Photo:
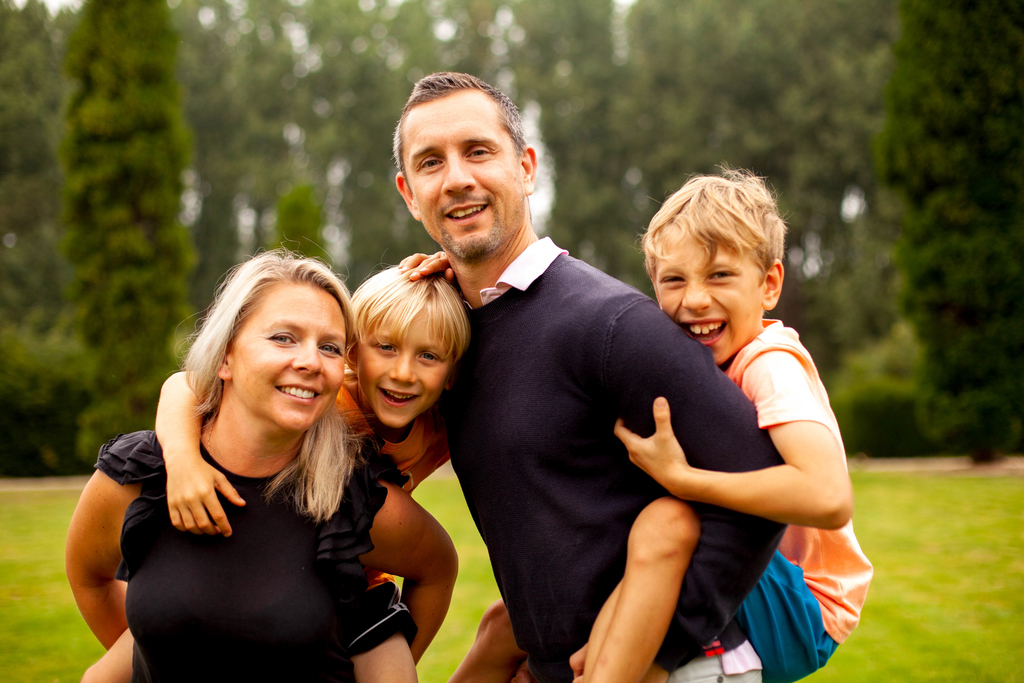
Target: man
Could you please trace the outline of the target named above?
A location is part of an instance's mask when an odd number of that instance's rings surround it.
[[[572,680],[568,657],[585,643],[599,609],[622,576],[630,527],[638,512],[665,492],[631,463],[612,429],[618,415],[636,432],[653,433],[651,406],[658,395],[668,397],[676,433],[693,466],[726,471],[759,469],[782,463],[766,435],[757,428],[753,407],[715,365],[709,352],[675,326],[648,297],[569,256],[533,232],[528,202],[536,177],[536,153],[526,145],[517,109],[503,94],[470,75],[446,73],[430,75],[416,84],[395,133],[396,184],[412,214],[444,249],[470,307],[473,342],[444,406],[453,463],[471,511],[484,540],[520,647],[528,652],[530,671],[543,683]],[[724,677],[721,652],[750,646],[731,618],[772,555],[783,526],[718,508],[695,505],[701,517],[702,535],[681,590],[676,617],[656,661],[670,672],[698,656],[710,656]],[[673,674],[672,681],[687,680],[688,666]]]

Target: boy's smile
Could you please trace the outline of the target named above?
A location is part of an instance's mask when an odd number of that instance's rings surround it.
[[[782,264],[777,260],[765,275],[751,256],[743,256],[721,245],[709,260],[704,246],[688,235],[674,240],[666,256],[656,259],[653,282],[660,307],[690,336],[711,349],[716,364],[723,364],[761,333],[763,311],[774,308],[780,295],[783,276]]]
[[[350,353],[349,364],[357,372],[358,400],[363,409],[369,408],[376,418],[376,424],[371,425],[376,433],[389,442],[396,443],[404,439],[413,420],[436,403],[444,389],[451,385],[453,361],[445,355],[441,344],[431,338],[430,329],[423,319],[426,314],[421,312],[408,328],[405,338],[400,340],[392,338],[387,330],[379,330],[362,338]]]

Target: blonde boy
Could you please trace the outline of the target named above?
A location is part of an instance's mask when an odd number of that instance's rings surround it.
[[[772,683],[800,680],[822,666],[857,624],[873,569],[857,543],[851,526],[852,494],[840,432],[814,365],[795,332],[776,321],[763,320],[763,312],[775,307],[782,289],[785,225],[763,180],[745,172],[727,171],[721,176],[696,176],[669,198],[652,220],[643,240],[645,263],[662,310],[691,336],[710,349],[717,363],[757,407],[760,427],[767,430],[786,464],[744,474],[716,472],[690,467],[672,432],[668,402],[660,398],[653,404],[657,432],[644,440],[618,422],[615,432],[628,448],[631,459],[679,499],[711,504],[790,524],[772,563],[737,615],[758,657],[741,648],[722,657],[725,673],[740,673],[763,666],[763,680]],[[660,570],[634,562],[633,536],[644,534],[642,515],[632,529],[626,573],[617,593],[639,596],[635,602],[610,599],[599,617],[587,651],[584,681],[613,680],[602,673],[612,670],[621,672],[616,680],[638,680],[650,665],[618,646],[621,635],[652,621],[652,613],[631,608],[665,586],[679,585],[678,566],[665,562]],[[649,579],[661,570],[661,580]]]
[[[394,267],[370,277],[353,294],[354,329],[348,330],[345,382],[336,400],[336,408],[349,422],[355,432],[376,443],[376,450],[394,464],[406,478],[403,489],[410,491],[449,459],[445,426],[434,404],[454,379],[457,363],[468,347],[470,331],[464,303],[453,286],[437,276],[414,281]],[[231,527],[216,492],[237,506],[245,504],[221,473],[207,465],[196,448],[199,425],[194,412],[195,400],[179,372],[163,385],[156,429],[167,462],[169,511],[173,525],[184,532],[231,535]],[[402,604],[395,578],[367,567],[368,589],[346,621],[361,624],[344,635],[358,682],[416,681],[414,664],[439,627],[445,614],[428,614],[415,625],[408,613],[418,606]],[[372,455],[368,466],[380,468]],[[428,637],[414,639],[417,632]]]

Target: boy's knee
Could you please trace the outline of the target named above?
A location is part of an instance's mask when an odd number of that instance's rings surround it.
[[[642,511],[633,525],[629,539],[629,555],[639,561],[648,561],[652,562],[675,559],[684,556],[689,557],[698,542],[700,533],[700,518],[689,504],[674,498],[666,497],[655,500]]]
[[[499,599],[494,602],[486,609],[481,618],[479,629],[480,637],[489,639],[511,637],[512,631],[511,622],[507,610],[503,601]]]

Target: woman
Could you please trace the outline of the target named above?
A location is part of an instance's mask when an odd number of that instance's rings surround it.
[[[447,610],[456,571],[454,548],[443,528],[394,483],[398,472],[373,463],[358,467],[357,444],[332,405],[343,380],[349,301],[344,285],[321,263],[274,250],[237,267],[226,282],[186,357],[184,368],[204,416],[201,445],[205,459],[223,472],[249,503],[232,519],[236,531],[230,538],[184,535],[171,528],[164,499],[166,479],[159,444],[150,431],[119,436],[102,448],[95,473],[83,493],[72,520],[66,551],[66,570],[78,605],[90,628],[109,651],[86,675],[86,680],[124,680],[132,661],[132,680],[345,680],[348,668],[337,642],[344,637],[346,604],[366,587],[362,564],[405,577],[404,598],[419,629],[411,644],[412,656],[420,654],[436,632]]]

